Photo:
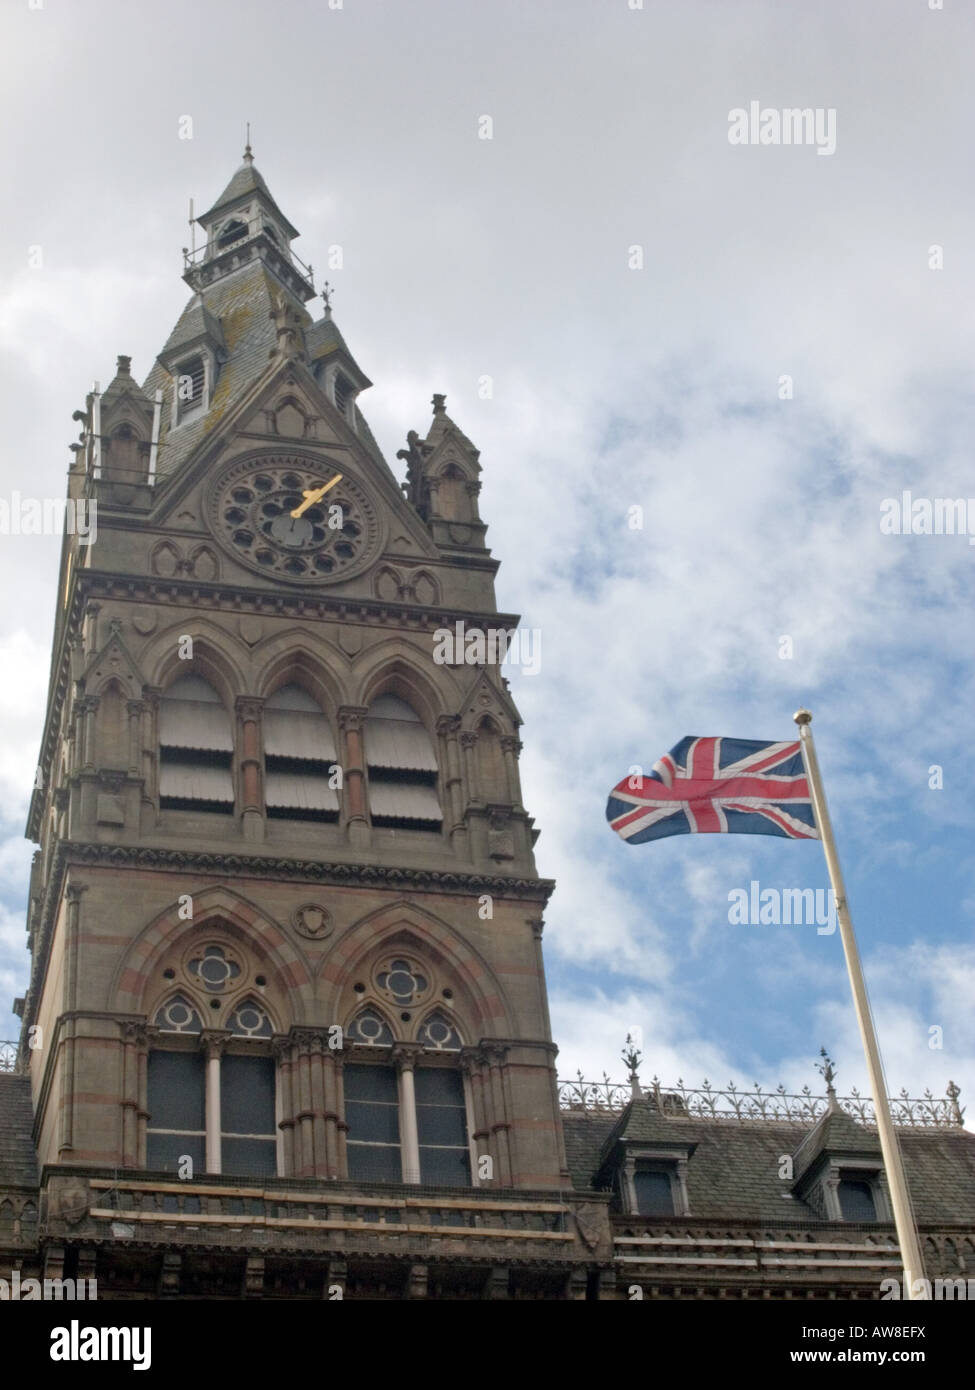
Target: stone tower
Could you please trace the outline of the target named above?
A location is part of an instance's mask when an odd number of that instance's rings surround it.
[[[541,949],[541,913],[552,885],[536,876],[532,821],[520,800],[518,716],[497,662],[435,658],[438,631],[513,629],[518,619],[496,611],[493,560],[478,511],[479,455],[436,397],[426,435],[409,431],[402,486],[382,456],[357,403],[369,383],[325,306],[315,320],[312,274],[291,248],[296,235],[246,150],[243,164],[200,223],[207,243],[184,259],[191,298],[141,387],[122,356],[110,387],[88,394],[68,495],[96,510],[89,536],[65,534],[48,710],[28,834],[38,842],[30,894],[31,987],[23,1004],[24,1054],[31,1076],[38,1161],[62,1174],[143,1170],[179,1181],[281,1179],[537,1193],[567,1185]]]

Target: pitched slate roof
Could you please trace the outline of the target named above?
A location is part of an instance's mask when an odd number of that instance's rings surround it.
[[[232,274],[218,280],[204,292],[203,303],[210,318],[219,322],[228,356],[219,371],[209,410],[203,417],[193,419],[172,430],[169,426],[173,382],[168,372],[157,362],[147,377],[143,387],[150,399],[157,387],[164,393],[163,428],[161,432],[158,468],[160,479],[172,475],[206,435],[220,423],[227,411],[241,399],[267,367],[278,337],[270,315],[275,298],[286,292],[260,259],[254,259]],[[188,341],[199,321],[200,299],[194,295],[168,338],[163,354],[180,341]],[[291,308],[298,311],[305,326],[312,324],[310,314],[291,296],[287,296]]]
[[[37,1160],[32,1137],[33,1111],[29,1076],[0,1072],[0,1184],[15,1186],[37,1187],[39,1179]]]
[[[789,1195],[793,1184],[778,1177],[781,1157],[793,1155],[811,1134],[810,1126],[788,1121],[747,1121],[661,1116],[645,1100],[631,1103],[622,1116],[570,1110],[562,1114],[568,1165],[575,1189],[586,1190],[594,1183],[604,1155],[621,1134],[632,1140],[645,1134],[647,1143],[655,1143],[662,1128],[674,1142],[696,1147],[686,1169],[690,1216],[720,1220],[821,1222],[814,1208]],[[965,1130],[899,1129],[898,1134],[918,1223],[975,1222],[975,1136]],[[878,1143],[875,1133],[846,1116],[836,1127],[837,1152],[852,1155],[871,1151]],[[834,1125],[825,1126],[825,1140],[830,1143]]]
[[[244,163],[239,167],[222,193],[211,207],[197,219],[202,226],[214,218],[222,209],[252,193],[262,194],[273,207],[293,238],[299,233],[284,215],[270,191],[263,177],[251,160],[245,158]]]
[[[807,1136],[794,1157],[796,1179],[811,1169],[822,1154],[880,1157],[880,1145],[877,1133],[858,1124],[841,1108],[827,1110]]]

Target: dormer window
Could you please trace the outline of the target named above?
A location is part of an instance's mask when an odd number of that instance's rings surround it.
[[[638,1163],[633,1174],[633,1190],[636,1200],[636,1214],[647,1216],[675,1216],[674,1184],[676,1177],[676,1164],[644,1166]]]
[[[878,1219],[875,1195],[876,1174],[869,1172],[843,1171],[836,1190],[842,1219],[849,1222],[864,1223],[874,1222]]]
[[[178,367],[176,374],[176,409],[177,423],[206,406],[207,378],[206,361],[202,354],[187,360]]]
[[[217,245],[219,250],[224,250],[246,237],[248,233],[247,225],[239,219],[234,219],[225,226],[218,239]]]

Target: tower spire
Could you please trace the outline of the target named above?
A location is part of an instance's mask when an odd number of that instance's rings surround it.
[[[250,124],[249,120],[246,124],[245,149],[243,157],[244,162],[248,164],[253,164],[253,156],[250,139]]]

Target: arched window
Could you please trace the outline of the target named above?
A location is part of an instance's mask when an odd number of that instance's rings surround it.
[[[206,1055],[197,1045],[188,1050],[186,1043],[202,1034],[200,1011],[182,995],[176,995],[157,1011],[154,1021],[161,1034],[173,1040],[169,1047],[153,1047],[148,1058],[147,1168],[185,1174],[185,1159],[190,1159],[193,1174],[204,1172],[270,1177],[277,1174],[274,1058],[268,1053],[252,1049],[254,1040],[270,1040],[273,1030],[269,1016],[258,1002],[250,998],[236,1006],[225,1025],[233,1036],[224,1048],[219,1046]],[[210,947],[198,957],[203,962],[216,959]]]
[[[396,695],[384,694],[372,702],[365,723],[365,751],[368,775],[370,811],[373,825],[407,829],[441,829],[442,813],[437,788],[437,758],[429,736],[414,710]]]
[[[160,806],[164,809],[182,809],[230,814],[234,805],[232,769],[233,742],[230,720],[215,690],[199,675],[188,675],[177,680],[160,700],[160,743],[159,776]]]
[[[268,817],[333,823],[338,819],[339,801],[337,790],[329,785],[331,768],[336,767],[336,751],[331,729],[320,707],[308,693],[292,683],[280,689],[267,700],[264,713],[265,778],[265,800]]]
[[[393,1030],[375,1007],[368,1005],[360,1011],[345,1032],[352,1054],[343,1069],[348,1176],[361,1181],[419,1183],[454,1187],[471,1185],[470,1141],[464,1078],[451,1053],[460,1053],[461,1038],[451,1019],[439,1008],[427,1016],[416,1035],[424,1054],[400,1059],[399,1067],[379,1050],[393,1048]],[[410,962],[397,957],[381,965],[374,977],[385,991],[403,1005],[426,991],[431,972],[419,975]],[[367,1060],[366,1046],[377,1049],[378,1056]]]
[[[219,250],[223,250],[246,237],[248,233],[247,225],[242,220],[235,218],[226,225],[221,232],[217,244]]]

